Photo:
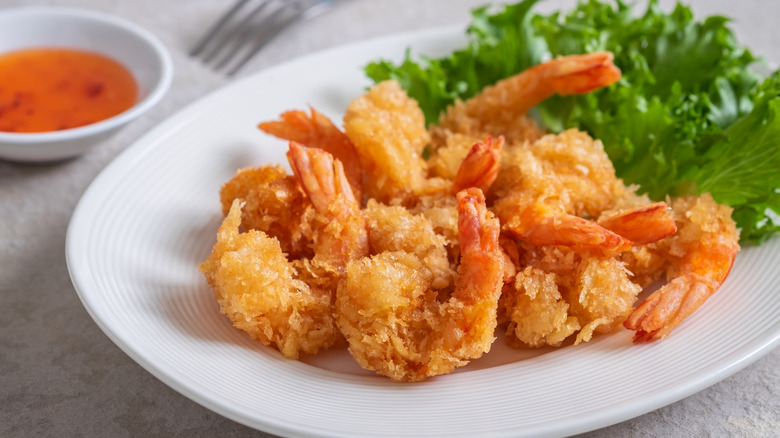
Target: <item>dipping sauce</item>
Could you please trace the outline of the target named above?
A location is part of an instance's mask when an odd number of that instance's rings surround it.
[[[0,131],[25,133],[57,131],[91,124],[114,116],[132,107],[136,103],[138,91],[135,79],[128,69],[116,61],[100,54],[80,50],[56,48],[34,48],[0,54]]]

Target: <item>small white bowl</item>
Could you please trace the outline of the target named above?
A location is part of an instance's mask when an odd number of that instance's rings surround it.
[[[139,96],[135,105],[122,113],[102,121],[76,128],[44,133],[16,133],[0,132],[0,158],[18,161],[37,162],[58,160],[77,156],[92,148],[112,135],[121,127],[151,108],[163,97],[170,85],[173,73],[171,57],[162,43],[148,31],[128,21],[98,12],[71,8],[49,7],[23,7],[8,9],[0,9],[0,54],[25,48],[44,47],[74,48],[91,51],[108,56],[124,65],[134,76],[138,86]]]

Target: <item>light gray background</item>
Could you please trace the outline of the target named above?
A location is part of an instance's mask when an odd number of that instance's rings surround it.
[[[223,437],[268,437],[207,410],[164,385],[125,355],[100,331],[83,308],[69,279],[64,254],[66,230],[72,212],[84,190],[107,163],[152,127],[196,99],[230,81],[185,54],[214,19],[233,1],[118,0],[112,1],[86,0],[36,1],[0,0],[0,8],[37,4],[75,6],[115,13],[154,32],[172,52],[175,68],[173,87],[161,103],[100,147],[74,160],[55,164],[31,165],[0,161],[0,437],[64,436]],[[634,419],[583,435],[587,437],[767,437],[780,435],[780,349],[776,349],[730,378],[681,401]],[[338,8],[316,19],[290,27],[263,50],[238,77],[317,50],[380,35],[444,25],[466,25],[471,7],[482,5],[486,0],[336,0]],[[715,13],[731,16],[739,40],[777,65],[780,60],[780,25],[780,0],[728,1],[687,0],[699,17]],[[537,8],[543,11],[571,6],[574,1],[547,1]],[[673,2],[661,1],[667,11]],[[722,321],[736,326],[740,321]],[[637,10],[645,9],[643,0]]]

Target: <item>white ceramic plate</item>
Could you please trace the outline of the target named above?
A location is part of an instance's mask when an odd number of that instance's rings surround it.
[[[221,217],[217,191],[240,167],[284,161],[285,143],[259,133],[256,123],[276,118],[282,111],[313,106],[338,121],[350,100],[362,93],[369,82],[362,74],[362,65],[381,56],[398,62],[409,45],[418,53],[440,55],[462,44],[461,29],[442,29],[370,41],[316,54],[257,74],[218,91],[182,111],[138,141],[106,168],[88,189],[72,217],[67,238],[67,260],[74,286],[93,319],[120,348],[162,381],[202,405],[245,425],[280,435],[357,437],[410,436],[556,436],[582,432],[629,419],[694,393],[742,369],[779,343],[780,333],[780,239],[740,252],[732,273],[718,293],[663,342],[633,346],[628,331],[601,337],[581,346],[528,353],[506,348],[499,339],[490,354],[453,373],[416,384],[398,384],[361,370],[343,350],[312,358],[308,363],[289,361],[234,329],[221,314],[197,266],[210,252]]]

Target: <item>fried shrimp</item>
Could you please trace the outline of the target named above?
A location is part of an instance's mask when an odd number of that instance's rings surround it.
[[[360,210],[360,204],[352,193],[342,165],[327,152],[316,148],[306,148],[294,142],[290,142],[288,158],[296,178],[317,212],[322,218],[321,227],[313,238],[314,258],[312,262],[325,265],[342,276],[348,261],[368,255],[368,240],[365,219]]]
[[[558,346],[570,336],[576,333],[575,344],[589,341],[594,333],[607,333],[616,330],[632,310],[632,305],[642,288],[631,281],[631,274],[620,260],[610,257],[577,254],[571,250],[563,247],[523,245],[520,264],[526,266],[516,274],[513,282],[505,284],[500,303],[500,311],[509,323],[507,330],[507,341],[510,345],[535,347],[546,346]]]
[[[510,146],[501,159],[501,168],[491,191],[495,210],[505,229],[521,240],[537,245],[564,245],[579,253],[614,255],[625,251],[635,245],[644,244],[658,240],[674,232],[674,222],[664,202],[650,204],[649,200],[634,193],[634,188],[627,187],[615,175],[615,171],[600,142],[577,130],[569,130],[557,135],[548,135],[533,143]],[[603,215],[606,210],[612,212],[598,221],[592,220]],[[617,201],[632,207],[618,209]]]
[[[621,78],[621,72],[612,62],[614,57],[611,52],[597,52],[588,54],[563,56],[531,67],[514,76],[500,81],[484,90],[464,103],[460,103],[449,108],[439,121],[440,126],[452,132],[464,133],[481,138],[488,134],[505,136],[508,142],[523,141],[525,137],[516,138],[512,135],[518,119],[537,104],[555,95],[583,94],[613,84]]]
[[[630,190],[615,174],[615,170],[600,141],[594,139],[584,132],[572,128],[557,134],[549,134],[532,143],[518,143],[505,146],[501,158],[501,167],[488,198],[496,198],[508,196],[513,192],[522,191],[534,198],[545,198],[559,205],[567,213],[582,217],[598,218],[600,213],[614,204],[615,200],[627,197]]]
[[[286,357],[296,359],[302,354],[312,354],[329,347],[343,339],[334,322],[333,314],[336,286],[345,273],[346,262],[368,255],[368,244],[364,218],[352,193],[340,162],[321,149],[305,148],[291,141],[288,157],[298,183],[309,200],[316,214],[311,219],[311,243],[314,257],[289,259],[283,252],[279,241],[260,230],[250,229],[244,233],[238,231],[242,221],[241,200],[235,198],[218,234],[218,239],[210,257],[200,266],[215,294],[222,310],[237,328],[244,331],[264,344],[275,347]]]
[[[356,147],[365,176],[365,189],[368,196],[386,204],[395,199],[405,199],[422,190],[427,174],[427,167],[422,157],[422,152],[429,139],[424,122],[424,116],[417,103],[406,95],[396,81],[385,81],[374,86],[367,93],[351,102],[344,116],[344,123],[346,134]]]
[[[299,186],[294,176],[287,174],[280,165],[268,165],[257,167],[240,169],[236,175],[223,185],[220,191],[220,197],[223,215],[227,215],[235,199],[239,199],[244,205],[241,224],[244,230],[260,230],[279,241],[282,250],[293,258],[308,257],[312,255],[309,246],[307,218],[311,204]]]
[[[490,195],[495,198],[494,209],[504,228],[523,241],[536,245],[560,245],[567,246],[580,253],[616,254],[631,248],[632,242],[582,216],[597,217],[599,213],[610,205],[616,195],[622,195],[627,189],[615,175],[614,170],[600,142],[592,140],[587,134],[574,130],[569,130],[557,135],[548,135],[531,144],[526,143],[506,148],[501,160],[501,167]]]
[[[650,341],[663,338],[705,302],[720,286],[728,275],[739,250],[739,234],[731,215],[732,208],[714,202],[709,193],[698,197],[685,197],[674,200],[672,207],[679,231],[674,235],[658,243],[658,247],[669,261],[672,268],[669,272],[671,280],[653,293],[633,311],[624,324],[626,328],[636,331],[634,341]]]
[[[296,359],[302,354],[314,354],[335,344],[342,338],[335,323],[332,312],[332,291],[312,286],[297,278],[296,271],[282,251],[278,240],[258,230],[249,230],[243,233],[238,232],[241,221],[241,200],[235,199],[217,234],[217,241],[209,258],[200,265],[199,269],[205,276],[214,293],[222,313],[226,315],[236,328],[245,332],[265,345],[275,347],[287,358]]]
[[[437,300],[437,294],[431,290],[432,275],[415,254],[400,251],[386,252],[348,263],[346,279],[339,285],[337,297],[337,315],[338,325],[348,341],[350,353],[363,367],[400,381],[419,381],[431,376],[448,373],[488,351],[494,339],[497,303],[500,294],[502,271],[498,242],[499,224],[486,209],[483,196],[478,189],[469,189],[458,193],[458,222],[461,256],[454,293],[444,302]]]
[[[437,190],[431,190],[430,193],[419,196],[415,205],[408,208],[412,213],[424,216],[433,227],[433,231],[447,239],[445,246],[451,259],[458,259],[459,253],[456,193],[469,188],[479,188],[483,193],[490,189],[498,174],[501,151],[504,143],[503,137],[493,138],[489,136],[483,141],[474,142],[467,156],[460,165],[457,173],[452,181]]]
[[[296,142],[305,146],[321,149],[331,154],[342,163],[346,176],[349,181],[354,196],[357,200],[362,200],[362,170],[356,149],[348,137],[328,118],[311,107],[309,116],[304,111],[294,110],[284,112],[278,121],[269,121],[258,124],[258,128],[267,133],[283,139]]]
[[[621,78],[621,72],[613,63],[613,55],[608,51],[587,54],[563,56],[529,68],[512,77],[499,81],[465,102],[457,102],[442,115],[437,126],[431,127],[431,148],[433,152],[430,162],[432,174],[443,177],[451,177],[475,140],[491,135],[505,137],[508,144],[534,142],[545,134],[526,113],[533,107],[556,94],[561,95],[582,94],[613,84]]]

